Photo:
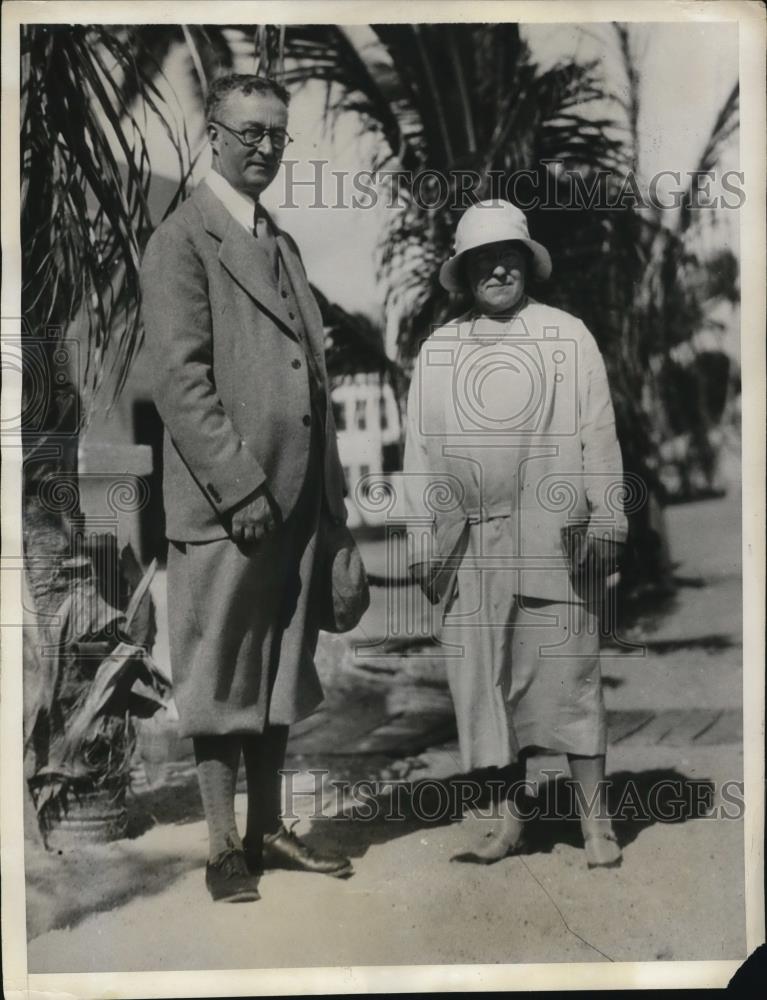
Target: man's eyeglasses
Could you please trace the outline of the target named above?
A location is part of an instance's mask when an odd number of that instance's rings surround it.
[[[293,140],[284,128],[268,128],[257,126],[252,126],[242,130],[237,130],[220,121],[211,122],[222,127],[237,137],[242,144],[249,147],[258,147],[268,135],[274,149],[281,150]]]

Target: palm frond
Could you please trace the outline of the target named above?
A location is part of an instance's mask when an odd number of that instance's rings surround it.
[[[739,127],[739,83],[736,82],[716,116],[712,129],[700,156],[694,172],[691,176],[687,191],[683,201],[678,220],[678,231],[683,234],[691,225],[694,218],[694,209],[697,179],[694,175],[710,173],[720,160],[726,146]]]
[[[413,169],[420,161],[417,139],[420,134],[420,122],[412,114],[402,82],[383,45],[377,43],[360,44],[350,31],[340,26],[291,26],[287,28],[285,39],[286,65],[283,80],[287,86],[300,86],[311,80],[324,81],[336,96],[330,104],[330,113],[337,115],[346,111],[357,112],[365,128],[377,131],[405,169]]]
[[[84,389],[92,393],[102,383],[106,355],[114,355],[114,395],[120,391],[140,343],[138,271],[141,239],[156,225],[147,202],[152,169],[143,125],[137,116],[137,96],[162,123],[178,156],[182,193],[191,168],[188,138],[158,87],[156,59],[166,53],[171,39],[161,34],[152,50],[135,50],[135,35],[113,26],[38,26],[22,27],[23,77],[21,226],[23,254],[22,297],[24,314],[34,335],[42,335],[51,324],[64,328],[80,315],[85,323]]]
[[[626,24],[614,23],[613,27],[617,37],[626,83],[626,98],[619,96],[617,98],[626,115],[631,146],[630,151],[630,167],[635,173],[638,169],[639,149],[640,78],[638,59],[630,28]]]

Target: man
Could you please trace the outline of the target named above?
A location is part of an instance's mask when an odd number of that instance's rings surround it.
[[[173,681],[181,734],[192,737],[209,839],[206,885],[214,900],[241,901],[258,900],[257,876],[263,869],[278,867],[345,876],[352,872],[348,858],[317,853],[280,823],[281,776],[290,724],[312,713],[323,697],[313,660],[318,633],[318,534],[322,518],[344,523],[343,476],[338,456],[325,366],[322,320],[293,240],[274,224],[258,199],[276,175],[287,142],[288,92],[265,78],[235,74],[213,80],[205,108],[212,156],[212,170],[189,199],[160,226],[149,241],[142,267],[143,314],[154,379],[154,399],[165,426],[163,486],[168,538],[168,612]],[[248,793],[247,830],[241,842],[234,817],[235,784],[241,752],[244,758]]]
[[[525,778],[524,754],[536,746],[567,755],[582,800],[597,806],[580,816],[589,867],[618,865],[621,856],[606,811],[605,784],[606,723],[600,676],[598,611],[605,584],[617,569],[628,526],[622,504],[622,465],[605,367],[593,337],[578,318],[531,299],[526,290],[529,278],[548,279],[552,264],[546,248],[530,238],[524,213],[508,202],[490,200],[468,208],[457,226],[455,252],[439,272],[443,288],[470,293],[474,307],[427,339],[415,367],[408,401],[404,491],[415,525],[432,515],[434,559],[426,563],[414,550],[411,572],[427,596],[454,614],[445,620],[444,638],[465,653],[446,662],[464,769],[499,768],[503,823],[497,833],[455,859],[489,864],[521,849],[524,825],[514,799]],[[440,504],[426,511],[424,477],[452,489],[452,502],[435,489]]]

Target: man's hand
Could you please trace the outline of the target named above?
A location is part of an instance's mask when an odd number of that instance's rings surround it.
[[[601,537],[589,532],[586,543],[582,548],[582,555],[576,568],[579,575],[601,585],[609,577],[618,572],[622,563],[625,546],[624,542],[618,542],[612,539]]]
[[[262,487],[249,496],[238,506],[234,508],[231,514],[231,536],[234,541],[240,543],[248,543],[260,541],[266,534],[274,530],[276,523],[275,515],[272,504],[266,490]]]
[[[411,580],[419,586],[422,592],[432,604],[437,604],[440,599],[435,583],[437,572],[429,563],[424,562],[413,564],[410,569]]]

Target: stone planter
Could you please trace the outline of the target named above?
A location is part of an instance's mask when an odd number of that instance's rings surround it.
[[[52,828],[48,833],[46,839],[49,849],[60,851],[76,848],[80,843],[107,843],[125,836],[128,824],[128,814],[126,806],[127,781],[117,788],[74,792],[70,794],[66,813]]]

